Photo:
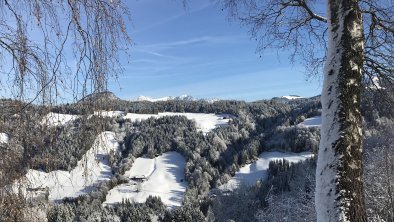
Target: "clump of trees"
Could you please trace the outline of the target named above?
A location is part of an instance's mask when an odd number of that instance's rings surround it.
[[[265,143],[266,148],[271,149],[278,149],[286,151],[295,152],[312,151],[316,154],[318,149],[320,140],[320,127],[310,127],[294,126],[288,127],[280,126],[272,132],[272,137],[268,139]]]
[[[254,186],[250,186],[242,185],[237,189],[231,192],[219,192],[217,197],[212,200],[212,217],[219,221],[230,221],[228,220],[240,221],[312,221],[316,220],[314,209],[314,171],[316,167],[316,159],[310,159],[306,161],[292,164],[284,160],[270,162],[268,172],[268,177],[267,181],[261,181]]]

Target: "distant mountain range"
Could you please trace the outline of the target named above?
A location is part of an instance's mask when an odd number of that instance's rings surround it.
[[[213,103],[220,100],[220,99],[215,98],[201,99],[193,98],[195,97],[185,94],[184,95],[176,96],[168,96],[157,98],[153,98],[148,96],[144,96],[142,95],[136,98],[131,100],[132,101],[146,101],[151,102],[172,101],[205,101],[211,103]],[[122,100],[119,98],[113,93],[109,91],[108,91],[103,92],[90,94],[85,97],[78,102],[82,102],[105,101],[107,102],[112,101],[117,101]],[[296,95],[289,95],[285,96],[271,98],[274,100],[281,101],[285,102],[291,100],[301,99],[306,98]]]

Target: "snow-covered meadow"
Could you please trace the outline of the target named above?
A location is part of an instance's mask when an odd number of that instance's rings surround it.
[[[308,118],[304,120],[304,121],[299,124],[299,126],[312,127],[321,127],[322,121],[322,120],[321,116],[313,116],[315,117]]]
[[[284,159],[292,163],[296,163],[300,161],[303,161],[313,156],[313,154],[309,152],[296,153],[286,152],[280,152],[274,151],[276,152],[263,152],[259,157],[256,162],[251,163],[244,166],[240,168],[238,172],[225,184],[222,185],[218,188],[225,190],[232,190],[236,188],[241,184],[246,185],[254,185],[259,180],[266,180],[268,175],[267,174],[267,170],[269,166],[269,161],[280,160]]]
[[[115,138],[115,133],[107,131],[99,135],[92,146],[77,164],[75,168],[70,171],[64,171],[58,170],[47,173],[40,171],[30,169],[22,180],[15,182],[15,189],[20,189],[26,193],[27,197],[35,197],[42,191],[48,191],[50,201],[59,201],[67,197],[76,197],[94,191],[100,182],[110,180],[112,176],[111,168],[109,164],[109,153],[118,151],[118,144]],[[180,206],[188,183],[184,180],[185,170],[185,158],[180,154],[176,152],[167,152],[153,159],[141,157],[136,159],[130,170],[126,171],[124,175],[128,178],[144,178],[144,182],[137,182],[132,180],[128,183],[119,185],[110,190],[104,204],[121,203],[123,198],[127,198],[137,202],[144,202],[149,195],[161,197],[163,203],[170,207]]]
[[[95,111],[93,115],[104,117],[119,117],[123,118],[132,122],[141,121],[145,120],[149,118],[159,118],[167,116],[184,116],[190,120],[195,121],[197,129],[203,133],[207,133],[214,129],[218,127],[225,126],[229,124],[229,120],[232,118],[231,115],[226,114],[198,113],[184,113],[170,112],[166,112],[155,114],[145,114],[127,113],[127,114],[122,111]],[[50,112],[42,119],[41,123],[50,126],[55,126],[64,125],[77,119],[81,117],[79,115],[63,114],[56,113]]]
[[[104,203],[106,205],[122,202],[122,199],[126,199],[133,200],[137,202],[145,202],[149,196],[159,196],[166,206],[171,207],[181,206],[184,194],[186,190],[187,184],[184,178],[185,172],[185,158],[180,154],[176,152],[167,152],[153,159],[145,158],[137,158],[130,170],[126,171],[124,175],[128,178],[130,178],[130,182],[116,186],[111,190],[109,192]]]
[[[77,119],[81,117],[78,115],[67,114],[63,114],[51,112],[44,116],[41,122],[42,125],[47,125],[51,127],[57,126],[64,125]]]
[[[187,113],[167,112],[163,112],[165,113],[151,114],[143,114],[127,113],[125,117],[124,118],[129,120],[133,122],[136,121],[140,121],[145,120],[149,118],[158,118],[166,116],[184,116],[190,120],[195,121],[196,123],[196,128],[204,133],[207,133],[212,130],[218,127],[228,125],[231,116],[226,114],[217,114],[195,113]]]
[[[96,186],[103,181],[110,180],[112,176],[111,169],[109,165],[109,156],[110,152],[116,152],[118,148],[118,144],[115,138],[115,133],[107,131],[100,134],[96,139],[92,147],[78,162],[76,167],[70,171],[64,171],[58,170],[47,173],[40,171],[30,169],[26,175],[22,180],[17,181],[15,185],[25,190],[48,189],[49,196],[48,199],[52,201],[60,200],[66,197],[76,197],[80,195],[88,193],[96,189]]]

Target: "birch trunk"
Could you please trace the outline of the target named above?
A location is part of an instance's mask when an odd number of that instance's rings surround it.
[[[324,73],[324,82],[322,95],[323,119],[316,175],[316,203],[317,221],[322,222],[347,221],[362,222],[367,221],[364,203],[364,198],[362,174],[362,121],[360,111],[360,97],[363,61],[363,41],[362,16],[357,0],[327,0],[329,23],[329,34],[328,53]]]

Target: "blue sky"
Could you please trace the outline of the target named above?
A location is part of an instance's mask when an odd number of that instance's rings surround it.
[[[118,80],[110,82],[110,90],[123,99],[132,99],[142,95],[155,98],[167,96],[191,95],[197,98],[209,98],[232,99],[251,101],[285,95],[294,94],[307,97],[320,94],[321,88],[321,83],[313,79],[306,80],[303,67],[297,64],[291,65],[288,61],[288,54],[284,52],[275,52],[267,51],[261,57],[255,51],[257,45],[256,41],[250,39],[247,29],[234,22],[229,21],[226,14],[208,0],[190,0],[185,8],[180,0],[144,0],[137,1],[133,0],[128,2],[131,12],[132,21],[128,25],[128,30],[134,43],[129,58],[124,57],[125,72]]]

